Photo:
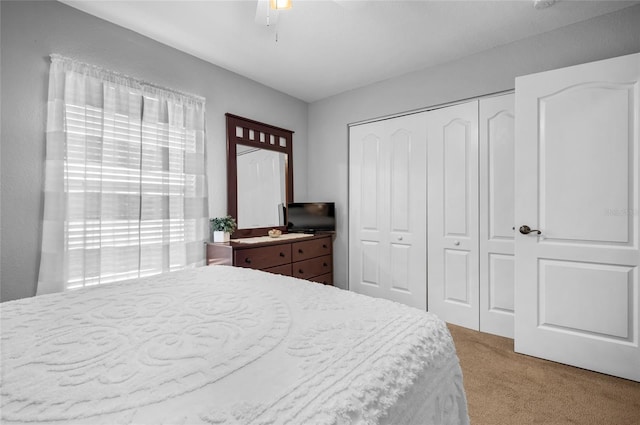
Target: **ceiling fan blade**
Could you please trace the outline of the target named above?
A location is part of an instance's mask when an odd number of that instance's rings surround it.
[[[270,0],[257,0],[255,20],[255,23],[264,26],[272,26],[276,24],[278,19],[279,12],[270,8]]]
[[[336,4],[344,8],[345,9],[352,11],[357,11],[362,9],[368,6],[368,2],[360,0],[333,0]]]

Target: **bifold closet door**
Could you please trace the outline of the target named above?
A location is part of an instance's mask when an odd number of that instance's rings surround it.
[[[424,112],[350,127],[349,144],[349,280],[350,290],[372,296],[389,299],[425,310],[427,305],[426,240],[426,124]]]
[[[478,190],[478,100],[427,112],[428,146],[428,290],[429,311],[435,313],[447,322],[478,330],[479,326],[479,249]]]
[[[480,331],[511,338],[514,336],[514,162],[515,133],[514,94],[508,94],[479,100],[479,155],[480,251]]]

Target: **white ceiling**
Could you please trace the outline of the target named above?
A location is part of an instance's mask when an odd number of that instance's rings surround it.
[[[546,9],[534,9],[532,0],[502,1],[439,1],[417,0],[412,1],[294,0],[292,9],[280,13],[276,25],[260,25],[255,22],[257,0],[228,1],[62,0],[66,4],[139,33],[300,99],[311,102],[375,82],[439,64],[640,3],[640,1],[577,1],[563,0]]]

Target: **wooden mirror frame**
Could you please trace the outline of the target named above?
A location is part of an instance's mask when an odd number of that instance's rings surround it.
[[[227,146],[227,206],[228,214],[237,220],[238,216],[237,169],[237,145],[239,144],[286,154],[286,168],[285,173],[286,195],[285,204],[293,202],[293,179],[292,146],[293,131],[280,128],[227,113],[226,118]],[[232,234],[232,238],[241,238],[267,235],[269,230],[276,228],[284,233],[288,230],[286,225],[269,227],[238,229]],[[243,129],[241,136],[237,135],[236,130],[239,127]],[[263,143],[259,140],[261,133],[265,135]],[[281,146],[280,138],[284,138],[284,146]],[[250,136],[250,130],[253,130],[253,140]],[[273,136],[273,143],[270,141]]]

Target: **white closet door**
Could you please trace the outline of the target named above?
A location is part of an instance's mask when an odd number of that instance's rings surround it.
[[[429,112],[427,116],[428,133],[428,289],[429,311],[434,312],[447,322],[479,330],[479,253],[478,212],[478,100]]]
[[[415,114],[406,116],[350,127],[349,205],[349,284],[351,290],[372,296],[389,299],[422,309],[426,309],[426,140],[426,126],[424,114]]]
[[[515,251],[516,288],[515,293],[515,351],[634,380],[640,381],[640,295],[639,280],[640,252],[640,166],[640,53],[618,58],[516,78],[516,228],[526,225],[543,233],[516,234]]]
[[[479,103],[479,129],[480,245],[480,330],[484,332],[514,338],[514,158],[514,121],[514,93],[490,98],[481,99]]]

